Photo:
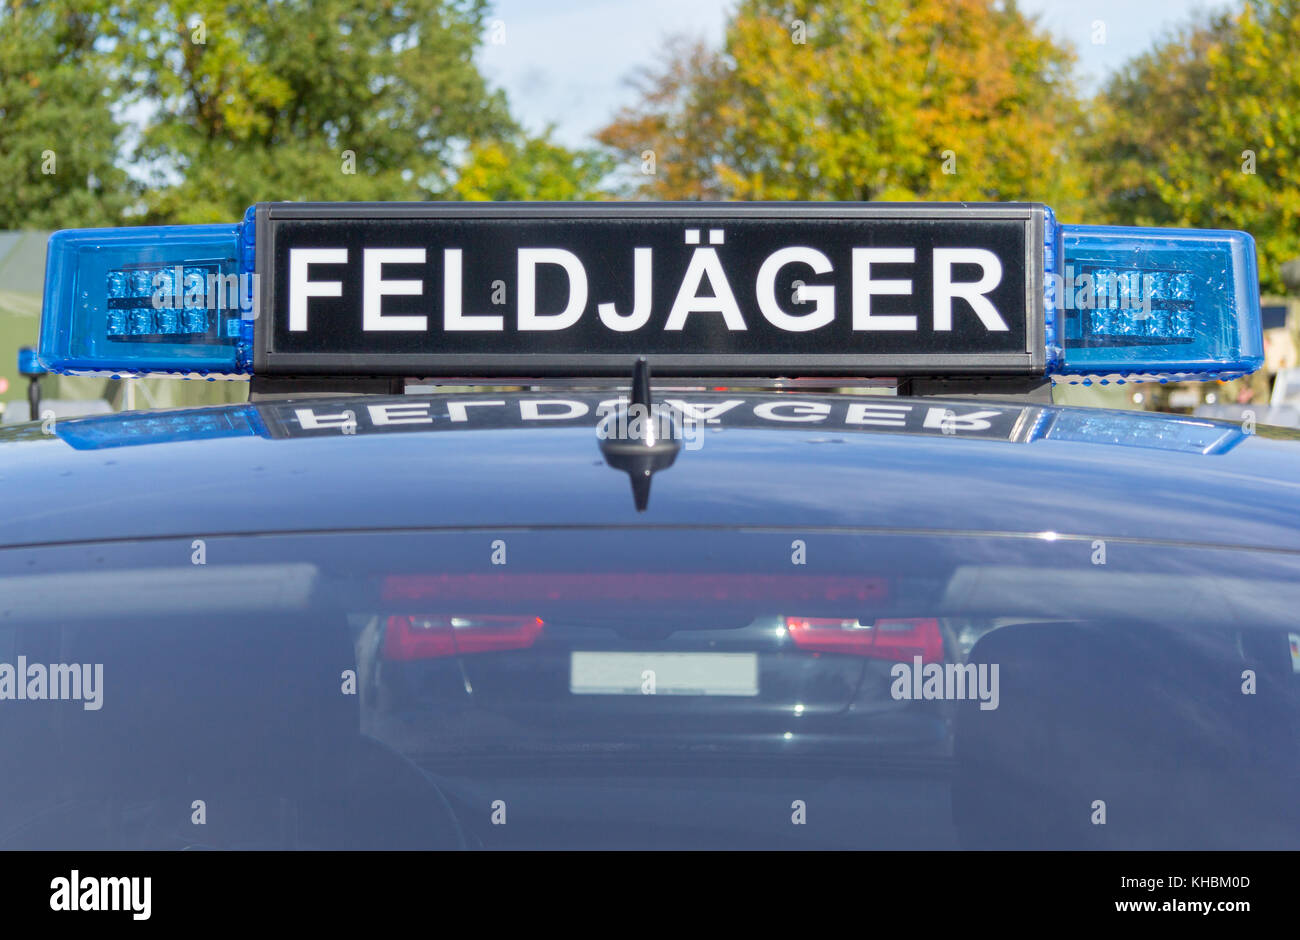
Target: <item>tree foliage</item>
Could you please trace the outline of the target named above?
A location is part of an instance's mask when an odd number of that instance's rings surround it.
[[[636,76],[638,99],[598,134],[618,157],[625,191],[662,199],[1043,200],[1067,218],[1119,223],[1242,228],[1257,235],[1264,289],[1279,291],[1278,265],[1300,252],[1300,0],[1244,0],[1231,12],[1201,16],[1130,63],[1085,107],[1072,84],[1073,56],[1010,0],[738,0],[721,49],[679,38],[667,44],[661,64]],[[598,199],[608,184],[611,159],[524,132],[475,65],[489,0],[0,0],[0,229],[230,220],[259,200]]]
[[[95,44],[103,29],[105,4],[94,0],[9,0],[0,7],[0,181],[0,229],[35,229],[114,224],[127,202],[126,175],[116,162],[120,130],[112,112],[107,69]]]
[[[1249,0],[1239,10],[1203,18],[1157,44],[1154,49],[1133,61],[1106,86],[1095,111],[1095,129],[1086,152],[1100,209],[1111,221],[1135,224],[1244,229],[1257,237],[1263,291],[1282,293],[1279,264],[1300,254],[1300,43],[1300,3],[1295,0]]]
[[[128,37],[118,52],[127,96],[151,108],[137,157],[154,169],[146,199],[150,217],[185,222],[229,219],[258,200],[424,199],[440,195],[453,183],[457,149],[478,137],[508,133],[513,129],[502,93],[491,90],[472,61],[485,13],[485,0],[228,0],[220,6],[197,0],[140,0],[126,11],[123,27]]]
[[[1064,208],[1077,205],[1083,190],[1065,152],[1078,128],[1081,113],[1071,79],[1072,51],[1055,43],[1013,4],[985,0],[880,0],[871,4],[812,0],[742,0],[728,28],[724,49],[714,55],[702,46],[679,42],[669,48],[663,67],[639,76],[640,100],[601,131],[599,139],[636,163],[647,149],[655,152],[655,173],[637,180],[636,193],[657,198],[900,200],[1042,199]]]
[[[584,200],[604,197],[600,185],[613,168],[613,159],[599,150],[572,151],[553,142],[549,132],[539,137],[518,136],[502,139],[483,140],[472,145],[449,194],[454,198],[467,201]]]
[[[609,161],[597,151],[573,151],[523,132],[511,117],[503,93],[490,87],[474,63],[487,7],[484,0],[139,0],[0,0],[0,127],[0,167],[8,184],[0,195],[0,228],[75,227],[133,222],[192,223],[236,220],[247,206],[262,200],[417,200],[435,198],[588,198],[595,192]]]

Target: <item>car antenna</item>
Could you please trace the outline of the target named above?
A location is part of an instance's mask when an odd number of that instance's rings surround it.
[[[629,473],[637,512],[647,511],[652,475],[673,465],[681,446],[680,425],[666,405],[655,406],[651,400],[650,370],[647,358],[641,355],[635,362],[629,404],[620,403],[598,425],[599,444],[606,462],[610,467]]]

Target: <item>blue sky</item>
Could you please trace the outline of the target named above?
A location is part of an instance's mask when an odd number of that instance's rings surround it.
[[[508,92],[513,110],[533,131],[554,123],[558,140],[570,145],[582,145],[622,105],[635,99],[625,80],[636,67],[654,63],[665,36],[681,33],[720,42],[727,13],[735,0],[495,0],[493,17],[500,22],[494,44],[491,27],[480,60],[487,77]],[[1197,12],[1220,9],[1229,3],[1185,0],[1021,0],[1021,8],[1035,15],[1056,37],[1072,43],[1078,52],[1080,73],[1085,89],[1092,90],[1114,69]],[[1105,43],[1093,44],[1093,22],[1105,22]]]

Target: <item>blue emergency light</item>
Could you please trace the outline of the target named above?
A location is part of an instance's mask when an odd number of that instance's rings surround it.
[[[659,239],[654,261],[691,251],[691,272],[654,291],[654,340],[679,353],[660,306],[682,301],[692,275],[697,286],[720,270],[704,254],[735,254],[737,270],[769,260],[746,287],[763,296],[728,315],[721,299],[688,297],[691,321],[730,330],[730,346],[709,336],[709,367],[732,356],[731,371],[697,373],[739,375],[751,363],[760,375],[1024,375],[1131,380],[1228,379],[1251,373],[1264,361],[1254,241],[1244,232],[1057,224],[1046,206],[981,207],[951,206],[809,208],[746,206],[555,208],[552,218],[597,255],[607,247],[595,226],[583,233],[575,222],[623,213],[631,241]],[[39,359],[51,372],[223,376],[263,375],[261,352],[279,335],[321,352],[288,357],[300,375],[402,374],[419,377],[421,354],[471,353],[424,375],[531,374],[487,369],[496,349],[513,364],[539,362],[554,375],[573,354],[612,374],[614,359],[587,348],[600,324],[622,345],[617,368],[641,349],[631,283],[650,267],[650,248],[629,249],[626,267],[595,256],[590,268],[625,298],[597,304],[578,266],[560,264],[570,252],[546,245],[519,249],[519,278],[550,263],[572,291],[580,275],[586,311],[543,311],[531,288],[511,301],[528,307],[533,331],[486,333],[482,349],[452,330],[391,355],[350,345],[438,322],[444,304],[460,330],[494,321],[495,310],[462,283],[462,243],[504,245],[510,220],[550,219],[547,203],[520,207],[479,207],[478,233],[467,235],[468,210],[340,206],[334,222],[299,220],[311,240],[297,266],[257,241],[258,206],[236,224],[61,231],[50,237]],[[914,212],[932,232],[895,255],[855,254],[850,271],[864,283],[819,285],[815,277],[848,277],[848,244],[889,245],[890,232],[902,232]],[[447,245],[416,248],[393,236],[396,224],[433,211],[462,213],[444,223],[425,222]],[[998,299],[1018,316],[1019,354],[983,293],[1004,273],[1024,286]],[[276,278],[303,294],[296,306],[268,290],[275,310],[257,320],[257,279],[262,265],[277,265]],[[801,289],[826,307],[781,307],[775,280],[792,272],[811,282]],[[746,248],[775,233],[768,217],[792,220],[784,230],[810,223],[800,248]],[[415,256],[422,265],[429,253],[443,266],[444,287],[409,279]],[[933,258],[933,278],[897,279],[901,259]],[[331,345],[302,331],[327,329],[344,314],[359,321]],[[808,246],[829,216],[845,224],[818,249]],[[930,330],[912,343],[898,331],[911,323]],[[334,246],[328,225],[351,226]],[[775,336],[787,345],[767,344],[752,321]],[[829,354],[833,350],[848,371],[830,372]],[[674,374],[685,374],[692,356],[679,354]],[[366,288],[343,285],[364,268]],[[467,268],[463,283],[493,276]],[[685,230],[663,240],[667,221]],[[932,290],[934,315],[923,306]]]
[[[253,302],[248,290],[253,269],[250,247],[252,220],[237,224],[69,230],[54,233],[49,240],[39,357],[50,371],[68,374],[88,373],[248,375],[251,358],[252,323],[243,319]]]
[[[1061,260],[1047,271],[1062,352],[1056,375],[1228,379],[1251,373],[1263,364],[1261,313],[1254,240],[1244,232],[1130,227],[1061,225]]]

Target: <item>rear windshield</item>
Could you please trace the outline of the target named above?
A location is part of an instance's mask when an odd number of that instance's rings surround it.
[[[1094,539],[855,532],[638,529],[351,533],[171,540],[0,551],[0,847],[26,849],[317,848],[940,848],[1300,848],[1300,564],[1288,554]]]

